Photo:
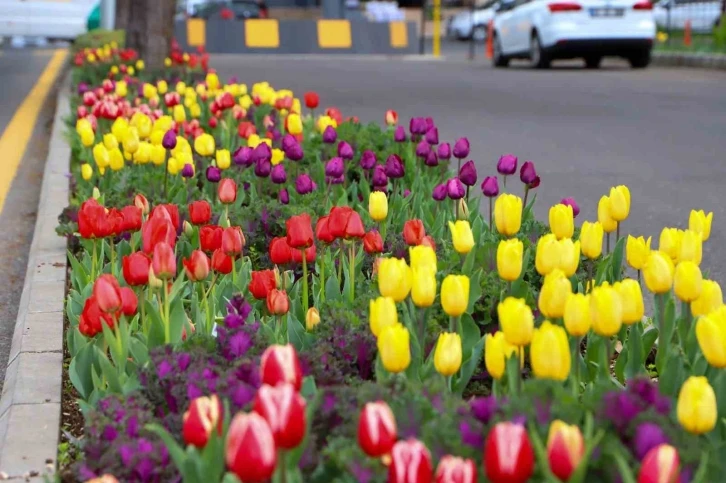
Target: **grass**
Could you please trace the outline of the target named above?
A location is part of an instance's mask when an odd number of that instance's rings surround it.
[[[673,30],[669,33],[660,30],[657,35],[657,42],[654,49],[658,51],[682,52],[705,53],[721,53],[726,54],[726,17],[721,22],[719,27],[715,29],[712,33],[692,33],[690,46],[684,45],[684,30]]]
[[[106,30],[96,29],[77,37],[73,45],[74,50],[80,50],[86,48],[96,48],[101,47],[113,41],[115,41],[119,46],[123,46],[125,42],[125,30]]]

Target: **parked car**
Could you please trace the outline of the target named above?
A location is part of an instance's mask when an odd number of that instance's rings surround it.
[[[691,27],[694,32],[711,32],[713,28],[717,26],[720,20],[721,12],[721,0],[706,1],[702,0],[664,0],[654,5],[654,15],[657,26],[662,29],[684,29],[687,21],[691,20]]]
[[[51,39],[71,40],[86,32],[89,15],[98,4],[98,0],[67,0],[62,2],[46,0],[0,0],[0,37],[9,36],[43,37]]]
[[[222,15],[224,10],[231,11],[236,19],[241,20],[255,18],[264,18],[268,15],[265,5],[253,0],[233,0],[231,1],[210,2],[196,6],[191,16],[194,18],[199,18],[208,19],[213,16],[217,16]]]
[[[449,39],[468,40],[473,36],[475,41],[482,41],[486,39],[487,33],[487,28],[489,21],[493,19],[496,8],[500,5],[500,0],[490,0],[485,3],[476,7],[472,14],[471,10],[463,11],[452,16],[447,20],[446,35]]]
[[[504,68],[513,58],[525,58],[530,60],[533,67],[546,69],[554,59],[584,58],[587,68],[598,68],[604,56],[616,56],[626,58],[633,68],[645,68],[649,63],[656,30],[651,3],[647,0],[507,0],[498,10],[494,18],[493,65]]]

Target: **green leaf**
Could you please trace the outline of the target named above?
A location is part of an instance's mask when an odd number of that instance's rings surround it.
[[[483,291],[480,280],[482,275],[482,269],[478,269],[470,278],[470,287],[469,300],[467,309],[465,313],[469,314],[473,313],[476,302],[481,298]]]
[[[145,429],[157,435],[164,443],[172,460],[179,471],[182,471],[186,457],[184,450],[176,441],[172,435],[163,427],[156,423],[152,423],[145,426]]]
[[[454,388],[454,392],[460,395],[464,392],[470,380],[480,363],[483,351],[485,341],[484,337],[481,337],[471,350],[468,357],[462,363],[459,374],[459,377],[455,383]]]
[[[619,281],[622,275],[622,263],[625,247],[625,237],[621,237],[617,242],[615,247],[611,255],[610,274],[610,278],[612,282]]]
[[[628,355],[627,353],[628,359],[624,374],[626,379],[631,379],[636,376],[645,373],[644,368],[645,356],[643,351],[642,334],[643,327],[641,323],[638,323],[631,326],[627,343]]]
[[[600,337],[590,333],[587,338],[588,339],[585,360],[590,381],[596,381],[601,361],[604,357],[605,345],[604,340]]]
[[[481,334],[480,330],[470,314],[464,314],[461,318],[461,334],[460,334],[462,341],[462,353],[466,355],[470,352],[479,341]]]
[[[309,335],[300,321],[289,312],[287,315],[287,337],[289,342],[295,347],[298,352],[305,350],[309,345]]]
[[[649,328],[644,330],[642,337],[643,353],[645,359],[649,355],[658,337],[658,329],[654,327]]]
[[[184,310],[182,299],[178,298],[173,300],[170,310],[170,339],[172,343],[181,341],[182,334],[183,330],[187,323],[187,316]]]
[[[101,370],[101,372],[107,383],[109,390],[117,394],[123,394],[122,384],[119,378],[119,376],[115,368],[102,352],[96,347],[97,354],[96,360]]]
[[[75,388],[83,399],[88,399],[94,387],[92,375],[92,370],[95,352],[93,344],[87,342],[84,346],[78,350],[77,354],[72,359],[68,371],[70,380]]]
[[[340,284],[335,271],[328,268],[329,273],[326,273],[326,278],[327,276],[325,291],[326,301],[335,301],[340,300],[341,296],[340,288]],[[332,264],[328,267],[335,267]]]

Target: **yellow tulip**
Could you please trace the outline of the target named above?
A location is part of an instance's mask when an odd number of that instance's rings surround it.
[[[285,157],[285,153],[281,149],[275,148],[274,147],[271,151],[271,163],[274,167],[275,166],[283,162]]]
[[[155,165],[162,165],[166,160],[166,151],[164,147],[160,145],[155,145],[151,144],[150,158],[151,162]]]
[[[220,86],[220,81],[218,75],[214,72],[209,72],[206,76],[205,82],[207,87],[210,91],[216,91]]]
[[[409,341],[410,337],[408,330],[401,324],[394,324],[386,327],[382,330],[377,341],[377,346],[382,364],[387,371],[393,373],[398,373],[407,369],[411,360],[410,345]]]
[[[439,373],[446,377],[451,376],[459,371],[462,361],[462,344],[460,334],[444,332],[439,335],[436,346],[434,356],[434,367]]]
[[[717,415],[716,396],[706,377],[702,376],[691,376],[684,383],[680,390],[677,403],[677,413],[678,421],[685,430],[693,434],[702,434],[710,432],[715,426],[717,421]]]
[[[698,265],[700,265],[702,258],[702,242],[700,234],[691,230],[687,230],[682,233],[678,258],[678,262],[687,261],[691,261]]]
[[[620,296],[622,311],[622,320],[624,324],[633,324],[641,321],[644,315],[644,305],[642,293],[640,285],[636,280],[630,279],[625,279],[620,282],[616,282],[613,286]]]
[[[109,166],[110,162],[109,152],[106,148],[103,143],[99,143],[94,146],[92,151],[94,160],[96,164],[99,168],[105,168]]]
[[[150,135],[152,127],[152,123],[150,118],[146,115],[140,112],[138,112],[132,117],[130,125],[138,129],[138,134],[141,139],[146,139]]]
[[[580,249],[581,245],[579,240],[573,243],[572,239],[567,238],[558,241],[560,258],[559,269],[563,271],[567,277],[571,277],[576,273],[580,259]]]
[[[424,269],[434,274],[437,272],[437,258],[434,249],[426,245],[418,245],[409,248],[409,256],[412,269],[422,270]]]
[[[76,127],[76,132],[80,135],[82,131],[86,131],[89,130],[93,133],[93,128],[91,122],[86,118],[79,118],[76,122],[75,129]]]
[[[626,245],[626,260],[631,267],[636,270],[643,270],[645,263],[650,252],[651,236],[646,240],[643,236],[636,238],[628,234]]]
[[[620,331],[622,324],[622,303],[618,292],[612,287],[603,285],[594,288],[590,296],[590,308],[592,328],[595,333],[604,337],[610,337],[616,334]]]
[[[688,302],[695,300],[700,296],[702,289],[702,276],[700,268],[694,262],[688,261],[682,261],[676,266],[674,276],[674,291],[676,295],[681,301]]]
[[[310,307],[307,312],[305,321],[306,323],[306,331],[312,331],[320,322],[320,317],[319,310],[314,307]]]
[[[134,76],[136,71],[135,70],[133,66],[129,66],[127,70],[128,75],[130,76]]]
[[[180,172],[184,165],[179,159],[172,157],[167,160],[166,166],[168,173],[172,175],[176,175]]]
[[[495,202],[494,212],[496,228],[499,233],[505,236],[513,236],[518,232],[521,226],[522,204],[522,199],[515,195],[504,193],[499,196]]]
[[[485,338],[485,366],[488,373],[495,379],[500,380],[505,371],[507,359],[512,356],[516,356],[520,353],[520,367],[523,367],[523,351],[520,351],[518,347],[507,343],[503,332],[499,331],[493,334],[487,334]]]
[[[136,127],[129,127],[124,139],[122,143],[124,150],[129,153],[134,154],[139,149],[140,143],[138,131]]]
[[[302,112],[300,99],[298,98],[294,98],[292,103],[291,112],[298,114],[301,114]]]
[[[469,222],[465,220],[458,220],[455,222],[448,222],[451,233],[455,250],[461,254],[468,254],[475,245],[473,234]]]
[[[183,123],[186,119],[186,111],[184,106],[180,104],[173,106],[172,112],[173,118],[175,122],[179,123]]]
[[[602,196],[598,204],[598,220],[602,226],[605,233],[610,233],[616,230],[617,226],[617,222],[613,218],[611,212],[611,201],[608,196]]]
[[[124,97],[128,94],[128,90],[127,83],[124,81],[117,81],[115,85],[115,93],[120,97]]]
[[[590,301],[588,295],[577,293],[570,293],[566,300],[563,314],[565,327],[570,335],[577,337],[581,337],[587,334],[590,328],[591,323],[590,308]]]
[[[222,170],[225,170],[229,168],[231,164],[231,158],[229,150],[225,149],[219,149],[216,151],[215,158],[217,167]]]
[[[94,144],[95,140],[95,136],[93,131],[91,130],[85,131],[85,130],[80,133],[81,142],[84,147],[90,147]]]
[[[680,254],[680,247],[683,236],[683,232],[676,228],[669,228],[667,227],[662,230],[659,240],[659,250],[665,253],[676,263]]]
[[[378,284],[381,295],[385,297],[391,297],[394,301],[399,302],[405,300],[410,291],[412,283],[412,272],[410,268],[403,259],[391,258],[386,258],[381,261],[378,270]]]
[[[712,211],[707,214],[702,210],[691,210],[689,218],[689,229],[698,233],[701,235],[702,241],[707,241],[710,236],[713,215]]]
[[[540,238],[537,244],[535,264],[538,274],[545,276],[555,269],[559,267],[561,262],[560,247],[554,235],[550,233],[545,235]]]
[[[328,126],[335,128],[337,128],[337,122],[329,116],[324,115],[319,117],[317,125],[318,126],[318,130],[321,134],[325,131]]]
[[[571,360],[568,340],[566,332],[562,327],[552,324],[546,320],[534,333],[530,349],[530,361],[533,372],[536,377],[540,379],[550,379],[558,381],[562,381],[566,380],[570,372]]]
[[[597,258],[602,254],[603,238],[604,234],[602,225],[598,222],[592,223],[588,221],[585,221],[582,226],[580,234],[580,239],[582,254],[588,258],[593,260]]]
[[[118,141],[115,136],[111,133],[108,133],[103,135],[103,143],[107,150],[112,150],[110,149],[118,148],[119,144]]]
[[[163,95],[167,93],[168,91],[168,85],[166,81],[165,80],[161,80],[157,82],[157,89],[159,94]]]
[[[81,167],[81,173],[83,180],[88,181],[92,178],[93,173],[93,169],[91,165],[87,163],[84,163]]]
[[[691,307],[692,315],[696,317],[706,315],[722,306],[723,304],[723,298],[722,291],[719,284],[715,281],[704,279],[702,282],[702,287],[700,296],[691,303]]]
[[[414,303],[418,307],[430,307],[434,302],[436,294],[436,281],[435,272],[425,268],[420,268],[412,267],[412,280],[411,297]]]
[[[197,153],[202,156],[212,156],[215,152],[215,140],[213,136],[207,133],[203,133],[197,137],[194,141],[194,148]]]
[[[247,139],[247,146],[251,148],[255,148],[256,147],[260,144],[261,140],[260,136],[256,134],[251,134]]]
[[[201,107],[197,102],[193,103],[189,106],[189,113],[192,118],[196,119],[200,117],[201,115]]]
[[[521,347],[528,345],[531,341],[534,327],[534,320],[532,312],[530,308],[523,299],[511,297],[507,297],[504,301],[498,304],[498,315],[500,327],[508,344]]]
[[[386,194],[381,191],[372,191],[369,196],[368,210],[371,217],[374,221],[379,222],[385,220],[388,214],[388,202]]]
[[[288,115],[287,120],[287,126],[289,134],[298,135],[303,132],[303,127],[301,118],[302,117],[298,114],[293,113]]]
[[[449,275],[442,281],[441,294],[441,303],[444,310],[450,317],[457,317],[462,315],[466,310],[469,302],[470,282],[469,277],[462,275]]]
[[[643,269],[643,273],[646,286],[652,292],[656,294],[666,293],[671,290],[673,284],[674,268],[673,262],[666,252],[658,251],[650,251]]]
[[[176,156],[179,152],[183,152],[187,153],[191,156],[192,152],[191,147],[189,143],[185,138],[180,136],[176,138],[177,142],[176,147],[171,152]]]
[[[523,244],[520,239],[514,238],[500,241],[497,250],[497,270],[501,279],[511,282],[517,280],[521,275],[523,260]]]
[[[570,238],[574,235],[574,216],[572,206],[562,204],[558,204],[551,207],[549,211],[549,223],[551,232],[559,239]]]
[[[609,197],[610,201],[610,213],[612,218],[617,222],[623,221],[629,216],[630,206],[630,192],[627,186],[622,185],[611,188]]]
[[[118,147],[109,151],[109,164],[110,168],[114,171],[118,171],[122,169],[125,165],[125,161],[123,155]]]
[[[565,304],[570,293],[572,293],[571,284],[569,280],[561,270],[555,269],[549,275],[545,276],[544,281],[539,296],[538,304],[541,312],[548,318],[559,318],[563,316]]]
[[[699,318],[696,324],[696,334],[699,345],[704,356],[711,366],[722,369],[726,367],[726,307],[723,307]]]
[[[136,63],[136,69],[140,71],[141,71],[145,68],[145,64],[143,60],[142,59],[138,59]]]
[[[166,132],[159,129],[154,128],[149,138],[149,142],[154,146],[158,146],[162,144],[163,138]]]
[[[113,122],[111,129],[112,134],[116,137],[119,143],[123,143],[127,135],[128,135],[129,127],[128,123],[125,118],[119,117]]]
[[[239,102],[240,106],[245,109],[249,109],[249,108],[252,104],[252,100],[250,96],[248,95],[244,95],[240,98]]]

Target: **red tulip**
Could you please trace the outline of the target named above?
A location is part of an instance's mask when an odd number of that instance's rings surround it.
[[[198,448],[202,448],[206,446],[210,436],[215,428],[220,436],[222,435],[223,411],[223,407],[219,399],[215,394],[208,397],[198,397],[192,400],[189,407],[183,416],[183,424],[182,431],[184,442],[188,445],[192,445]]]
[[[390,126],[395,125],[398,123],[398,115],[396,111],[394,110],[387,110],[385,114],[385,120],[386,124]]]
[[[548,459],[550,468],[555,475],[562,481],[567,481],[582,460],[585,448],[582,434],[579,428],[574,425],[568,425],[560,420],[554,420],[550,426],[547,445]]]
[[[638,476],[638,483],[675,483],[679,481],[680,477],[680,461],[678,453],[674,447],[667,444],[661,444],[648,451],[642,461],[641,467]]]
[[[121,287],[120,292],[122,301],[122,305],[121,310],[124,315],[130,317],[134,315],[137,311],[138,305],[138,301],[137,297],[135,293],[132,288],[126,287]]]
[[[176,274],[176,257],[173,249],[169,244],[162,242],[155,246],[152,259],[152,267],[155,276],[161,279],[166,279],[173,278]]]
[[[476,466],[473,460],[456,457],[449,455],[445,455],[439,462],[435,476],[435,483],[477,483],[477,475]]]
[[[205,251],[212,252],[222,247],[222,240],[223,228],[215,225],[205,225],[200,228],[200,235],[201,249]]]
[[[123,257],[122,261],[123,273],[124,279],[129,286],[137,286],[146,285],[148,282],[148,275],[151,262],[148,256],[142,252],[138,251]]]
[[[83,310],[79,318],[79,324],[78,328],[80,333],[87,337],[93,337],[97,334],[102,331],[101,323],[105,323],[109,328],[114,329],[115,317],[113,314],[103,312],[100,308],[95,297],[93,295],[85,301]]]
[[[294,249],[301,249],[309,247],[313,244],[313,236],[310,216],[306,213],[300,214],[302,215],[293,216],[286,221],[287,235],[287,241],[289,246]]]
[[[315,245],[314,245],[304,250],[306,262],[307,264],[314,262],[316,259],[316,249]],[[292,260],[295,263],[301,264],[303,257],[303,250],[291,250]]]
[[[300,445],[305,436],[306,426],[306,401],[296,390],[294,386],[288,383],[281,383],[276,386],[262,385],[258,391],[254,403],[254,411],[261,415],[268,423],[272,431],[275,442],[278,448],[287,449],[292,449]]]
[[[121,309],[122,303],[120,288],[118,281],[112,274],[103,274],[94,282],[93,289],[93,296],[96,300],[101,311],[109,313],[115,313]]]
[[[524,483],[531,477],[534,467],[534,456],[532,447],[525,428],[521,425],[510,422],[502,422],[495,425],[486,438],[484,450],[484,467],[487,478],[493,483]]]
[[[266,303],[268,311],[271,315],[283,315],[287,313],[289,309],[289,298],[284,290],[273,289],[268,292],[266,299]]]
[[[306,92],[304,95],[304,99],[306,107],[310,109],[314,109],[318,107],[319,105],[319,97],[317,93],[315,92]]]
[[[388,483],[432,483],[433,472],[430,452],[423,443],[415,439],[409,439],[397,442],[392,449],[391,456],[392,460],[388,472]]]
[[[183,259],[182,262],[188,279],[193,282],[201,281],[207,278],[210,270],[210,259],[202,250],[194,250],[191,254],[189,259]]]
[[[341,207],[333,207],[330,213],[328,221],[328,225],[331,235],[337,238],[343,238],[347,239],[354,238],[362,238],[365,234],[365,230],[360,215],[351,208],[346,205]]]
[[[274,270],[263,270],[261,271],[251,271],[251,280],[248,286],[248,289],[255,299],[260,300],[266,299],[268,294],[271,290],[276,288],[276,282]]]
[[[143,251],[148,254],[152,254],[156,245],[160,243],[165,243],[169,245],[173,248],[176,242],[176,229],[171,218],[167,210],[156,207],[147,221],[142,225],[142,231]]]
[[[274,237],[270,243],[269,248],[269,255],[273,264],[280,265],[284,265],[292,261],[292,251],[287,243],[286,237]]]
[[[421,242],[421,245],[427,246],[431,248],[435,251],[436,249],[436,245],[434,239],[429,235],[425,235],[427,236],[424,236]]]
[[[247,139],[251,135],[256,133],[256,128],[253,123],[248,121],[244,121],[239,124],[238,129],[238,135],[242,138]]]
[[[134,205],[142,211],[142,215],[146,215],[149,213],[150,207],[149,203],[146,197],[141,194],[137,194],[134,198]]]
[[[174,204],[160,204],[155,207],[151,212],[151,217],[158,216],[162,216],[161,211],[166,211],[170,218],[173,225],[175,231],[179,230],[180,222],[180,217],[179,213],[178,206]]]
[[[383,252],[383,241],[381,236],[379,232],[375,231],[371,231],[366,233],[363,239],[363,243],[365,252],[369,254],[374,254]]]
[[[338,126],[342,125],[343,119],[341,112],[338,108],[334,107],[331,107],[326,109],[325,114],[335,120]]]
[[[190,219],[191,223],[195,225],[204,225],[210,222],[211,216],[211,207],[209,203],[203,199],[199,201],[195,201],[189,204],[188,209],[189,209]]]
[[[231,273],[234,267],[234,261],[232,257],[228,255],[220,248],[214,251],[211,260],[211,268],[216,272],[224,274],[228,274]]]
[[[377,458],[390,453],[397,439],[397,430],[395,418],[389,406],[383,401],[366,403],[361,412],[358,427],[358,443],[361,448],[368,456]]]
[[[230,178],[224,178],[219,182],[218,187],[218,197],[220,202],[226,204],[230,204],[236,202],[237,192],[237,186],[234,180]]]
[[[82,204],[78,214],[78,227],[81,237],[86,239],[95,238],[103,238],[111,235],[115,228],[112,223],[109,223],[105,208],[99,204],[95,199],[91,198]]]
[[[226,444],[225,457],[228,468],[242,481],[246,483],[260,483],[269,480],[275,472],[277,461],[277,453],[273,435],[269,425],[263,417],[253,411],[252,413],[239,413],[233,418],[228,431]]]
[[[140,231],[142,224],[142,210],[132,204],[121,209],[122,221],[119,232],[131,232]]]
[[[115,236],[119,234],[124,231],[124,216],[121,211],[114,208],[110,208],[106,214],[106,218],[105,223],[109,229],[105,236]]]
[[[420,219],[412,219],[405,222],[403,232],[403,236],[405,241],[409,246],[413,246],[420,245],[423,239],[426,235],[425,229],[423,223]]]
[[[329,226],[329,216],[326,215],[318,219],[315,230],[315,237],[320,241],[327,243],[332,243],[336,238],[331,234]]]
[[[225,228],[222,234],[222,249],[227,255],[233,256],[240,255],[245,244],[245,239],[240,226],[231,227]]]
[[[302,373],[297,353],[295,349],[290,343],[286,345],[270,345],[264,352],[261,358],[260,367],[262,383],[274,386],[282,382],[291,383],[298,392],[302,385]]]

